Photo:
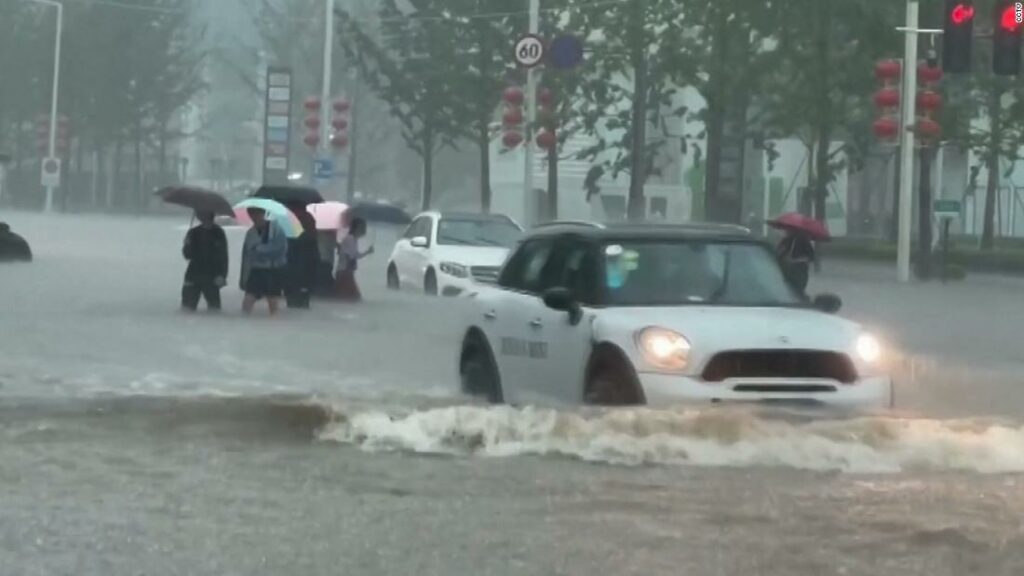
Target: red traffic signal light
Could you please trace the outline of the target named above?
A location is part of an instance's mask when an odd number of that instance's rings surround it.
[[[1018,10],[1017,1],[1012,4],[1004,7],[1000,16],[999,27],[1007,32],[1014,33],[1021,27],[1022,23],[1019,19],[1021,12]]]
[[[961,25],[969,21],[973,20],[975,11],[973,5],[972,5],[961,2],[955,4],[950,12],[950,18],[953,24],[957,25]]]
[[[942,58],[942,69],[948,73],[965,73],[970,71],[975,15],[975,8],[972,0],[946,0],[944,18],[944,26]]]
[[[996,5],[996,11],[994,15],[993,52],[993,71],[995,75],[1008,76],[1018,75],[1021,61],[1022,19],[1024,10],[1019,1],[1011,0],[1000,0]]]

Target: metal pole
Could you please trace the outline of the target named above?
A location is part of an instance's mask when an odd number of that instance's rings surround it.
[[[910,265],[911,233],[913,210],[913,174],[915,146],[915,135],[913,131],[916,117],[918,17],[919,5],[917,0],[908,0],[906,14],[905,48],[903,64],[903,89],[902,93],[903,109],[902,119],[901,178],[899,202],[897,256],[897,270],[899,282],[907,284],[910,280]]]
[[[320,159],[325,160],[330,158],[330,140],[331,128],[330,124],[331,110],[331,94],[334,27],[335,21],[334,14],[335,0],[326,0],[325,24],[323,54],[323,66],[320,117],[320,141],[319,145]],[[322,183],[329,187],[330,181]]]
[[[536,220],[534,196],[534,145],[533,136],[536,119],[536,108],[537,82],[534,69],[530,67],[527,71],[527,82],[525,100],[527,118],[524,147],[525,156],[523,198],[524,213],[523,218],[523,224],[529,226]],[[529,34],[537,34],[539,30],[539,0],[529,0]]]
[[[56,158],[56,139],[59,86],[63,14],[63,4],[50,0],[31,0],[35,2],[55,7],[57,11],[56,31],[53,72],[48,143],[48,158]],[[53,210],[54,186],[47,186],[44,211],[50,214]]]

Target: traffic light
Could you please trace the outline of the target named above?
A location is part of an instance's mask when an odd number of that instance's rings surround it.
[[[1004,76],[1013,76],[1019,74],[1021,55],[1022,9],[1020,1],[1000,0],[996,5],[993,42],[993,74]]]
[[[966,73],[970,71],[975,11],[973,0],[946,0],[944,17],[945,19],[943,39],[942,68],[946,73]]]

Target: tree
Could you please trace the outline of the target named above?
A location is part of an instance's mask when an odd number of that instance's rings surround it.
[[[431,206],[434,156],[444,146],[456,147],[456,139],[465,134],[457,102],[464,96],[453,91],[454,85],[447,80],[459,76],[457,46],[452,40],[451,15],[441,0],[423,0],[417,4],[416,19],[405,18],[393,0],[386,0],[378,14],[383,25],[379,31],[367,30],[365,23],[343,12],[341,32],[342,45],[346,55],[358,63],[360,74],[367,84],[389,107],[391,114],[400,123],[403,140],[423,161],[422,209],[427,209]]]

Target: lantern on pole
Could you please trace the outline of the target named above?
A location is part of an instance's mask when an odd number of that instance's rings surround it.
[[[332,107],[334,114],[331,123],[332,132],[331,139],[331,144],[334,149],[340,152],[346,149],[349,143],[348,129],[350,124],[348,115],[351,109],[351,104],[347,99],[339,98],[333,102]]]
[[[503,132],[502,142],[506,149],[516,148],[524,141],[523,132],[525,117],[523,110],[524,94],[521,88],[513,86],[505,89],[503,93],[503,99],[505,104],[503,116]]]
[[[872,125],[873,132],[880,141],[891,143],[898,139],[900,132],[900,111],[901,95],[898,85],[901,73],[901,63],[893,59],[886,59],[875,63],[875,75],[882,85],[873,96],[873,100],[879,111],[879,115]]]
[[[306,129],[303,139],[303,143],[307,146],[314,149],[318,147],[320,143],[320,131],[321,125],[320,114],[321,102],[319,98],[313,97],[309,97],[302,103],[307,115],[303,120],[303,124]]]
[[[937,85],[943,76],[942,69],[934,62],[924,62],[918,68],[918,75],[920,82],[920,89],[916,97],[916,103],[919,114],[915,127],[916,133],[923,139],[925,144],[933,143],[938,140],[941,134],[941,126],[937,121],[937,116],[944,102],[938,91]]]
[[[549,152],[555,150],[557,143],[556,129],[555,102],[554,94],[549,88],[541,88],[538,92],[537,97],[537,101],[539,105],[538,112],[538,119],[543,129],[537,134],[536,141],[538,147]]]

